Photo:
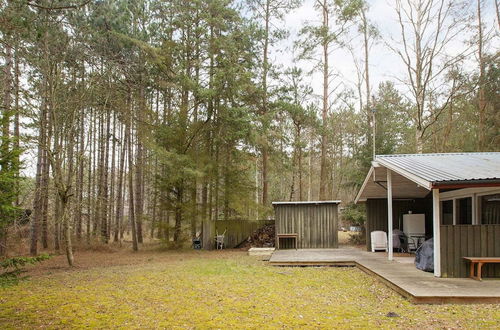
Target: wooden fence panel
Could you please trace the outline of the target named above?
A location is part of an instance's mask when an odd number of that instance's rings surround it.
[[[469,277],[469,263],[462,258],[467,256],[474,257],[500,257],[500,225],[493,225],[442,225],[441,228],[441,269],[443,277]],[[496,264],[483,265],[483,277],[500,277],[500,265]]]
[[[223,234],[225,231],[225,240],[224,238],[226,248],[232,248],[236,246],[245,240],[256,230],[267,225],[271,225],[276,222],[273,220],[218,220],[213,222],[215,226],[212,239],[215,241],[215,234]]]

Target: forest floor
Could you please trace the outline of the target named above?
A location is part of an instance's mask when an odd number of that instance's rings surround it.
[[[75,255],[76,267],[67,267],[64,256],[58,256],[28,269],[29,278],[16,285],[0,289],[0,329],[41,327],[50,328],[86,327],[99,328],[157,328],[161,327],[202,328],[277,328],[287,327],[362,328],[500,328],[500,305],[414,305],[372,277],[354,268],[278,268],[270,266],[240,250],[209,251],[163,251],[152,246],[134,254],[128,249],[93,251],[77,251]]]

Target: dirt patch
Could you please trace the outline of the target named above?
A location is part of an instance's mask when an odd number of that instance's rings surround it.
[[[219,258],[225,259],[236,257],[245,253],[241,250],[234,249],[213,251],[177,250],[163,250],[158,244],[152,243],[142,245],[137,253],[133,251],[130,243],[123,243],[122,247],[112,244],[105,248],[94,247],[90,248],[81,247],[74,250],[74,267],[69,267],[67,261],[65,254],[52,255],[52,258],[37,265],[27,267],[27,275],[31,276],[35,276],[50,274],[58,272],[76,271],[95,268],[103,268],[117,266],[128,266],[158,263],[169,263],[187,260],[201,257],[210,259]]]

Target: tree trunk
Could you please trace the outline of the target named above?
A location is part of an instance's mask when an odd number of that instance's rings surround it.
[[[67,259],[69,266],[73,266],[74,262],[74,258],[73,254],[71,236],[71,227],[69,222],[70,216],[69,218],[68,210],[67,201],[63,201],[61,206],[62,210],[62,219],[64,236],[66,253]]]
[[[5,58],[3,79],[4,81],[4,91],[1,117],[0,118],[2,126],[2,133],[0,145],[1,150],[0,153],[0,160],[4,157],[9,160],[10,146],[10,134],[12,95],[12,79],[11,75],[12,71],[12,50],[9,44],[11,40],[7,40],[5,47]],[[0,226],[0,256],[6,255],[7,245],[7,237],[8,233],[7,229],[8,223],[5,223]],[[9,169],[9,167],[14,165],[15,161],[10,164],[10,162],[2,163],[0,167],[0,173]]]
[[[176,188],[176,197],[175,214],[174,235],[173,240],[174,238],[174,243],[177,245],[181,243],[181,229],[183,214],[182,210],[183,198],[183,183],[181,182]]]
[[[12,49],[8,41],[5,45],[5,61],[3,73],[4,86],[4,90],[1,123],[2,121],[2,133],[1,142],[2,154],[7,156],[9,151],[10,127],[11,122],[10,118],[11,114],[12,96],[12,79],[11,75],[12,71]]]
[[[319,200],[326,200],[328,196],[327,193],[327,143],[328,145],[327,137],[328,125],[329,95],[329,40],[328,36],[323,36],[323,97],[322,120],[321,145],[320,174],[320,187]],[[328,4],[326,0],[323,1],[323,30],[328,31],[329,27]]]
[[[60,242],[61,244],[60,238],[61,220],[62,216],[60,199],[58,195],[56,193],[54,200],[54,206],[55,204],[54,211],[54,249],[58,254],[60,251]]]
[[[93,112],[91,107],[90,112],[89,122],[88,137],[89,155],[88,166],[88,176],[87,199],[87,211],[86,234],[86,241],[87,245],[90,245],[91,235],[92,209],[93,210],[92,206],[93,194],[93,174],[94,176],[93,167],[93,163],[94,163],[93,159],[95,158],[94,154],[93,143],[94,128],[93,121]]]
[[[298,130],[297,134],[298,142],[298,162],[299,188],[299,200],[302,201],[304,200],[303,191],[303,182],[302,163],[302,157],[303,159],[302,151],[303,153],[302,147],[301,140],[302,142],[301,131],[301,127],[299,127]]]
[[[370,99],[371,91],[370,87],[369,64],[369,39],[368,22],[365,11],[364,5],[361,10],[362,26],[364,43],[363,43],[365,63],[364,74],[365,83],[366,105],[366,110],[365,108],[367,125],[366,134],[366,140],[369,145],[374,146],[375,140],[371,133],[371,119],[372,117],[371,112],[371,108],[375,105],[370,103]],[[375,158],[375,148],[373,148],[373,153],[372,157]]]
[[[80,241],[82,236],[82,219],[83,201],[84,179],[84,173],[85,163],[84,159],[85,139],[85,126],[84,124],[85,120],[85,116],[84,109],[80,109],[79,124],[79,139],[78,154],[77,163],[78,173],[76,183],[76,189],[77,203],[75,211],[75,216],[74,220],[76,228],[76,236],[78,241]]]
[[[15,48],[14,53],[14,105],[15,109],[14,116],[14,143],[13,145],[14,149],[17,153],[15,160],[15,177],[17,178],[16,183],[16,199],[15,203],[16,207],[20,207],[20,170],[20,107],[20,84],[19,79],[20,75],[19,64],[19,56],[17,48]]]
[[[264,35],[263,60],[262,83],[263,94],[262,115],[266,116],[268,109],[268,89],[267,82],[269,67],[268,58],[269,46],[270,18],[271,20],[270,3],[271,0],[267,0],[265,6],[264,22],[265,26]],[[269,180],[268,176],[269,168],[269,145],[267,137],[267,123],[264,123],[263,128],[262,164],[262,203],[264,206],[268,206],[268,198]]]
[[[137,132],[136,158],[135,175],[135,217],[137,225],[137,237],[138,243],[143,243],[142,223],[143,211],[143,198],[142,194],[143,184],[143,147]]]
[[[485,151],[485,114],[486,104],[484,74],[485,69],[484,69],[483,46],[483,33],[481,11],[481,0],[477,0],[478,31],[478,58],[479,64],[478,99],[479,124],[478,135],[478,151]]]
[[[111,123],[111,114],[108,109],[106,112],[106,120],[105,141],[105,151],[103,163],[104,164],[103,169],[102,189],[103,191],[102,195],[101,216],[101,233],[103,241],[106,245],[109,241],[108,216],[109,200],[109,148],[110,144],[109,142],[111,134],[110,135]]]
[[[423,132],[421,128],[417,127],[415,132],[415,136],[416,142],[415,141],[416,148],[416,152],[420,154],[423,153]]]
[[[118,184],[117,182],[117,196],[116,213],[115,220],[114,241],[118,242],[120,237],[122,220],[123,216],[123,207],[124,209],[123,202],[123,182],[126,152],[128,143],[129,143],[128,138],[129,137],[127,133],[124,134],[123,129],[121,135],[122,148],[121,153],[119,157]]]
[[[133,168],[134,170],[133,161],[132,145],[131,136],[131,118],[129,118],[129,122],[127,123],[126,132],[126,136],[125,138],[128,142],[128,167],[129,181],[128,179],[129,187],[129,217],[132,235],[133,250],[138,252],[138,242],[137,237],[135,216],[134,203],[134,198],[133,175]],[[132,117],[132,115],[129,116]]]

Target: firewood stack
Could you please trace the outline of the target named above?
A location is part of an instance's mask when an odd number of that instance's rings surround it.
[[[275,225],[267,225],[260,228],[252,233],[248,238],[240,247],[274,247],[275,243]]]

